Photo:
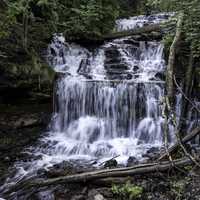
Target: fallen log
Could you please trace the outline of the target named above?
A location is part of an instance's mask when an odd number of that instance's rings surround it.
[[[86,173],[70,175],[61,177],[44,180],[38,179],[30,181],[31,180],[27,180],[18,184],[17,184],[9,189],[10,190],[3,194],[5,195],[9,195],[14,192],[21,190],[27,190],[33,188],[39,188],[43,187],[56,185],[60,184],[77,183],[83,183],[106,178],[112,179],[110,178],[125,177],[131,176],[157,172],[163,172],[173,168],[173,167],[177,167],[179,168],[192,164],[191,160],[187,158],[183,158],[183,159],[174,160],[173,164],[173,166],[171,162],[166,161],[164,162],[138,165],[131,167],[124,168],[108,169],[100,170],[92,172],[86,172]]]
[[[89,38],[91,37],[83,38],[69,38],[67,35],[66,38],[68,38],[68,41],[75,42],[76,42],[83,45],[94,44],[101,44],[105,41],[113,40],[114,39],[118,39],[131,36],[132,38],[138,41],[144,41],[149,40],[147,41],[154,40],[161,40],[163,36],[166,32],[169,32],[174,29],[174,24],[162,23],[158,24],[152,24],[142,27],[135,28],[133,29],[116,32],[113,32],[109,34],[97,37],[95,37]]]
[[[103,36],[102,39],[105,40],[117,39],[119,38],[126,37],[130,36],[143,34],[146,33],[157,32],[161,34],[163,28],[162,28],[160,24],[152,24],[154,25],[150,25],[146,26],[133,29],[129,30],[128,30],[117,32],[112,33],[108,35]]]
[[[186,135],[182,140],[182,143],[185,144],[193,139],[199,134],[200,134],[200,127],[198,127],[194,129],[191,133]],[[168,157],[168,153],[170,154],[178,149],[179,145],[179,142],[176,142],[173,146],[168,149],[168,152],[165,153],[161,155],[158,159],[158,161],[160,161]]]

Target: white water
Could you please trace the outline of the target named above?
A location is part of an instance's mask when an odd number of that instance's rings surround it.
[[[160,147],[163,142],[162,127],[163,129],[162,104],[162,99],[164,95],[164,80],[162,80],[162,74],[164,74],[166,66],[163,57],[163,45],[159,42],[139,42],[135,41],[130,38],[117,39],[107,43],[94,50],[90,50],[75,44],[66,43],[63,37],[55,35],[53,42],[50,45],[48,51],[48,60],[55,70],[66,74],[57,82],[56,109],[51,125],[51,131],[48,137],[44,138],[43,142],[48,144],[46,148],[42,150],[44,165],[47,165],[64,160],[83,160],[92,161],[97,160],[98,164],[112,157],[118,156],[117,161],[125,164],[130,155],[142,160],[143,154],[152,147]],[[142,16],[143,21],[138,17],[129,19],[129,24],[133,29],[140,20],[142,25],[146,17]],[[152,24],[165,19],[164,15],[156,15]],[[117,29],[122,28],[120,24],[124,24],[123,29],[126,29],[127,22],[121,20],[117,22]],[[41,151],[37,149],[37,154]]]
[[[172,12],[170,13],[162,13],[154,15],[146,16],[143,15],[135,17],[130,17],[126,19],[121,19],[117,20],[116,25],[117,23],[117,28],[116,26],[117,31],[129,30],[130,29],[141,27],[151,24],[157,24],[167,20],[170,17],[174,15],[174,13]]]
[[[25,151],[34,158],[29,162],[19,162],[14,164],[18,171],[15,177],[7,180],[7,185],[3,185],[3,189],[8,188],[8,184],[14,184],[23,178],[29,178],[34,175],[38,169],[47,168],[57,163],[67,160],[78,160],[84,162],[92,162],[97,161],[97,166],[104,161],[117,156],[116,160],[120,163],[126,164],[128,157],[133,156],[140,160],[143,159],[142,155],[146,153],[151,147],[161,147],[163,143],[163,130],[162,104],[163,100],[165,83],[162,77],[165,71],[166,67],[163,57],[163,45],[159,42],[140,42],[132,40],[130,37],[111,41],[93,50],[89,50],[79,45],[66,43],[62,35],[55,35],[48,49],[48,60],[52,67],[58,72],[63,73],[58,80],[55,90],[56,102],[56,109],[51,122],[49,133],[41,139],[40,144],[36,147],[31,147]],[[138,17],[124,22],[123,20],[117,21],[117,29],[120,30],[129,27],[134,28],[139,21],[144,25],[143,21]],[[160,20],[158,16],[155,16],[155,23]]]

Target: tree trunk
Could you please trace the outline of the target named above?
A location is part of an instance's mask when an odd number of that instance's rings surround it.
[[[192,87],[192,83],[194,75],[193,72],[194,72],[194,68],[193,66],[194,64],[193,53],[191,49],[190,52],[189,63],[188,65],[185,78],[185,87],[184,91],[185,95],[189,98],[191,97]],[[183,99],[181,113],[181,117],[184,117],[182,118],[187,119],[188,112],[187,114],[187,112],[189,108],[189,104],[190,104],[184,97]],[[184,121],[180,121],[180,130],[185,130],[186,128],[186,122]]]
[[[176,27],[176,32],[172,45],[171,44],[170,50],[168,62],[166,78],[166,82],[167,86],[166,87],[167,91],[167,95],[171,105],[174,99],[174,87],[173,80],[175,64],[175,61],[177,50],[178,45],[181,38],[182,27],[183,25],[184,14],[182,13],[180,13],[178,17],[177,28]]]
[[[28,34],[28,12],[26,9],[23,14],[23,47],[26,52],[27,50],[27,42],[28,38],[27,40]]]

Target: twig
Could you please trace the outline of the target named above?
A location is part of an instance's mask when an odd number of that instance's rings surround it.
[[[176,86],[179,91],[179,93],[180,91],[183,96],[193,107],[194,109],[195,107],[196,111],[200,113],[200,109],[188,98],[181,88],[178,84],[176,80],[176,78],[174,75],[174,82]]]
[[[190,132],[192,133],[185,134],[187,135],[182,139],[182,143],[186,144],[186,143],[190,141],[198,135],[200,134],[200,127],[198,127],[194,129]],[[171,154],[178,149],[179,145],[179,144],[177,141],[174,145],[169,148],[169,153]],[[160,161],[167,157],[169,155],[166,153],[162,154],[158,159],[158,161]]]
[[[177,121],[176,123],[176,119],[175,114],[172,110],[171,115],[172,113],[171,118],[172,122],[175,128],[175,134],[178,141],[179,145],[182,149],[185,155],[195,164],[199,167],[200,167],[200,165],[196,159],[187,151],[183,144],[179,133]],[[167,104],[168,110],[169,111],[171,110],[170,105],[171,104]]]

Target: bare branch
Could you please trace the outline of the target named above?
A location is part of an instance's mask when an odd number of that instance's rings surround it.
[[[179,85],[178,84],[176,80],[176,78],[174,75],[174,82],[176,86],[179,91],[183,96],[193,107],[193,109],[194,107],[196,111],[200,113],[200,109],[191,101],[183,91]]]

